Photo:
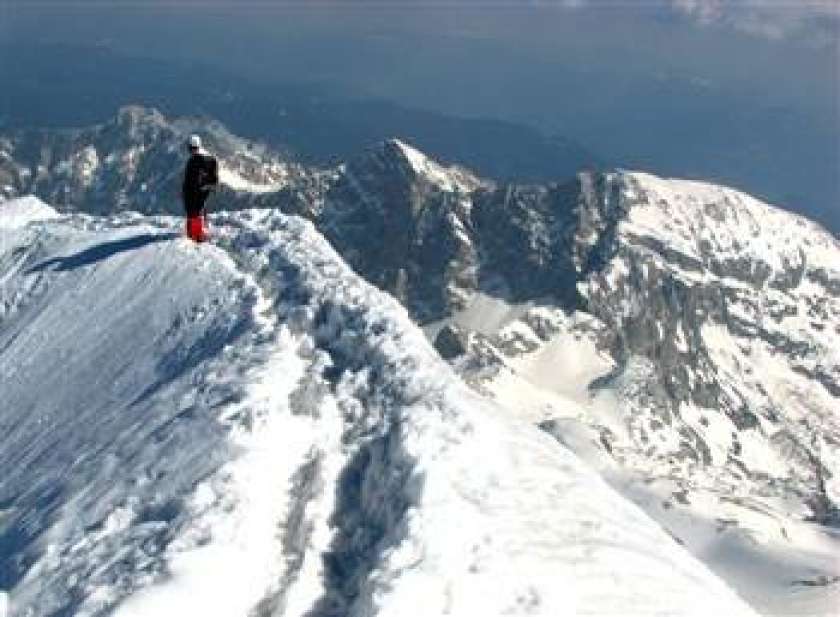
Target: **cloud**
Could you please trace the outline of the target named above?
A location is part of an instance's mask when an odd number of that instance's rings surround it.
[[[706,24],[718,21],[724,17],[725,9],[723,0],[672,0],[671,5],[672,9],[687,16],[701,23]]]
[[[840,45],[840,0],[536,0],[535,4],[557,6],[580,10],[605,8],[629,10],[657,10],[692,22],[700,26],[713,27],[725,27],[760,37],[777,40],[788,39],[798,39],[817,46]]]
[[[670,0],[670,9],[703,25],[725,25],[747,33],[773,39],[799,38],[818,45],[831,44],[840,42],[840,0]]]

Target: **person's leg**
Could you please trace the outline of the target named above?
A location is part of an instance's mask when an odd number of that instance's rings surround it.
[[[202,241],[206,241],[209,237],[209,231],[207,219],[207,215],[206,210],[202,207],[199,217],[201,227],[201,231]]]
[[[195,207],[194,200],[190,198],[190,196],[185,194],[184,197],[185,221],[185,231],[187,236],[191,239],[193,238],[193,224],[192,220],[195,215]]]
[[[186,232],[188,237],[196,242],[202,242],[206,240],[206,233],[204,227],[204,212],[203,210],[204,200],[200,194],[186,200],[185,206],[187,218],[186,221]]]
[[[194,240],[198,241],[197,236],[198,231],[196,228],[196,222],[198,217],[194,215],[187,215],[187,236],[190,240]]]
[[[206,206],[206,202],[209,197],[210,193],[209,192],[201,194],[200,205],[200,210],[199,215],[201,220],[202,240],[207,240],[209,235]]]
[[[202,211],[196,218],[196,238],[195,238],[197,242],[203,242],[207,240],[207,233],[205,225],[205,213]]]
[[[204,214],[196,214],[187,218],[187,235],[193,240],[197,242],[205,242],[208,238],[208,234],[205,225]]]

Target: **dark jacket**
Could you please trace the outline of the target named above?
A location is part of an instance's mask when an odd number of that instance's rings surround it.
[[[214,156],[201,152],[196,152],[187,160],[182,188],[182,198],[188,215],[197,215],[203,210],[205,202],[212,188],[218,184],[218,164]]]

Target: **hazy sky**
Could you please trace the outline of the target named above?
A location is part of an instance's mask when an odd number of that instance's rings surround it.
[[[0,0],[0,36],[101,43],[136,53],[218,64],[263,79],[300,79],[341,83],[359,92],[399,98],[422,99],[422,103],[456,107],[468,112],[498,109],[510,114],[510,107],[539,107],[531,101],[510,101],[519,96],[557,96],[550,90],[573,74],[615,75],[627,79],[684,80],[700,86],[762,96],[824,110],[837,107],[840,0],[807,1],[703,0],[606,1],[602,0],[463,0],[459,2],[348,0],[341,2],[237,2],[233,0],[123,1]]]
[[[740,151],[742,157],[731,165],[750,166],[743,153],[755,152],[755,167],[766,176],[783,173],[802,174],[802,182],[820,182],[840,196],[840,119],[838,80],[840,0],[647,0],[642,2],[593,0],[463,0],[456,2],[398,0],[389,2],[369,0],[274,2],[200,1],[0,1],[0,38],[96,43],[134,54],[214,65],[261,81],[308,80],[363,97],[376,97],[453,114],[515,120],[578,139],[593,149],[636,165],[666,160],[677,146],[686,154],[684,161],[665,172],[692,174],[691,161]],[[813,160],[824,166],[816,178],[804,173]],[[791,143],[790,153],[772,154]],[[840,210],[837,202],[819,207]]]
[[[632,2],[585,0],[419,2],[407,1],[281,2],[187,1],[169,2],[0,1],[0,36],[103,43],[134,53],[217,64],[258,78],[311,80],[344,86],[362,94],[373,94],[460,113],[513,116],[551,126],[555,108],[574,93],[566,90],[589,77],[614,80],[619,88],[634,80],[684,82],[692,87],[758,97],[780,105],[793,104],[825,114],[837,113],[839,0],[783,2],[735,0],[684,0]],[[616,104],[593,96],[590,104],[597,108]],[[560,114],[558,128],[568,121]]]

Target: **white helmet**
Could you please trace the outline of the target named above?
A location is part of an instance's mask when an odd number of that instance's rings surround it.
[[[189,149],[200,149],[202,144],[200,136],[196,134],[192,134],[189,138],[188,143]]]

